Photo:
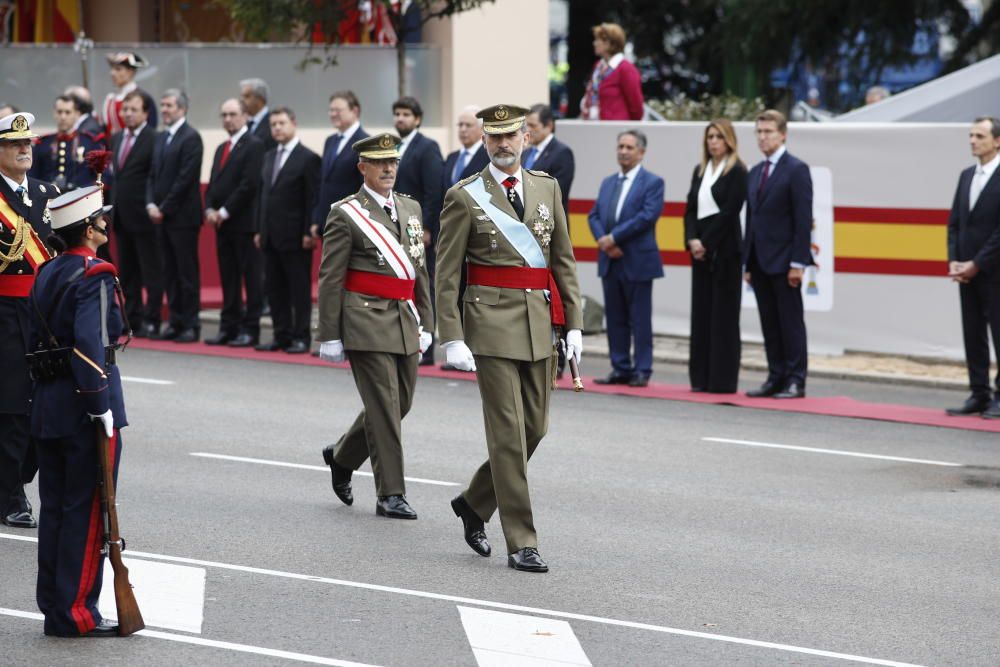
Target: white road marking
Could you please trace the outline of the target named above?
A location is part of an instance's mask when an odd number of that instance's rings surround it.
[[[538,614],[560,618],[592,622],[611,626],[628,628],[778,650],[891,667],[920,667],[914,664],[835,652],[792,645],[736,637],[575,613],[463,597],[345,580],[195,559],[142,552],[130,551],[132,558],[141,557],[185,564],[258,574],[294,580],[309,581],[357,589],[404,595],[412,597],[437,600],[531,614]],[[37,538],[0,532],[0,538],[29,542],[37,542]]]
[[[121,380],[124,382],[129,382],[133,383],[157,385],[172,385],[177,384],[173,381],[150,378],[145,378],[129,376],[121,376]]]
[[[735,444],[756,447],[780,449],[856,457],[901,462],[963,468],[964,464],[951,462],[881,455],[839,450],[786,445],[734,439],[711,437],[703,437],[702,440],[711,442]]]
[[[521,667],[557,667],[567,665],[591,667],[591,664],[567,621],[458,606],[462,622],[479,667],[505,667],[514,663]]]
[[[142,636],[170,641],[271,657],[281,658],[299,662],[337,667],[376,667],[372,665],[305,654],[234,643],[144,629],[135,634]],[[35,620],[44,620],[43,614],[0,607],[0,615],[17,617]]]
[[[206,574],[205,568],[178,565],[128,558],[122,558],[129,571],[129,579],[146,625],[191,633],[200,634],[202,630]],[[113,585],[103,585],[98,605],[103,616],[117,620]],[[110,562],[105,559],[104,570],[104,581],[111,583],[114,577]]]
[[[192,456],[266,465],[327,472],[331,469],[327,466],[322,466],[301,464],[254,458],[234,456],[200,452],[190,452]],[[413,477],[404,477],[405,481],[409,482],[452,487],[460,485],[457,483]],[[353,474],[373,477],[373,473],[364,471],[355,471]]]

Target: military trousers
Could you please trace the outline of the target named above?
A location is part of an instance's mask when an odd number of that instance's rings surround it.
[[[334,459],[338,465],[355,471],[370,457],[378,496],[405,495],[403,451],[401,436],[401,421],[411,408],[420,354],[406,355],[378,352],[348,350],[347,354],[351,368],[364,408],[347,431],[334,446]]]
[[[498,508],[508,553],[537,545],[527,479],[527,463],[547,431],[552,377],[553,357],[533,362],[477,355],[475,359],[477,368],[477,380],[481,396],[489,458],[474,474],[463,496],[480,518],[487,521]]]

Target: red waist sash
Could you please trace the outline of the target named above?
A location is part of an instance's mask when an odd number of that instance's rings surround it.
[[[565,326],[565,318],[561,296],[553,276],[549,269],[539,269],[527,267],[507,266],[493,266],[479,265],[469,263],[467,267],[467,280],[468,284],[514,289],[548,289],[550,293],[550,313],[553,326]]]
[[[28,275],[0,275],[0,296],[7,297],[28,297],[30,293],[35,277],[32,273]]]
[[[407,300],[413,300],[415,285],[415,280],[401,279],[372,272],[353,270],[348,270],[344,287],[348,291],[390,299]]]

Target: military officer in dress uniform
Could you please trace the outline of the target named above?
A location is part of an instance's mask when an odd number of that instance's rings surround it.
[[[452,501],[453,511],[462,519],[467,543],[478,553],[487,557],[491,550],[483,526],[498,508],[505,537],[509,566],[520,571],[545,572],[549,569],[538,553],[527,481],[527,463],[546,431],[554,368],[554,327],[566,328],[567,354],[579,359],[582,349],[582,309],[575,262],[558,181],[543,172],[522,169],[520,161],[528,136],[524,126],[528,109],[499,104],[480,111],[490,163],[482,171],[455,184],[446,194],[437,251],[437,308],[440,335],[449,363],[461,370],[476,370],[484,414],[489,459],[474,474],[467,489]],[[467,288],[463,297],[464,319],[458,313],[458,291],[461,272],[467,269]]]
[[[393,192],[399,160],[399,136],[384,133],[353,143],[364,182],[359,192],[333,204],[326,220],[319,280],[319,322],[320,358],[334,363],[348,357],[364,409],[337,443],[323,449],[324,460],[331,468],[334,493],[347,505],[353,504],[351,474],[370,457],[378,496],[376,514],[390,518],[417,519],[417,515],[405,498],[401,421],[411,407],[420,355],[430,346],[434,322],[425,257],[420,203]]]
[[[94,421],[107,433],[115,480],[121,453],[120,429],[127,425],[119,370],[114,362],[118,339],[127,332],[114,266],[96,257],[97,247],[108,242],[107,219],[100,186],[92,186],[62,195],[51,202],[53,232],[49,242],[60,254],[40,268],[31,293],[32,328],[30,365],[35,382],[30,430],[36,441],[39,466],[40,513],[37,600],[44,617],[44,634],[56,636],[117,636],[117,625],[103,620],[97,605],[102,586],[104,526],[100,505],[98,449]]]
[[[73,99],[67,95],[61,95],[56,100],[54,110],[57,132],[43,136],[34,147],[34,159],[31,175],[41,180],[55,183],[63,192],[95,184],[96,175],[86,162],[86,155],[93,150],[104,149],[103,136],[96,136],[77,128],[84,116],[76,109]]]
[[[50,233],[48,200],[58,194],[56,187],[27,176],[32,164],[32,140],[38,136],[29,129],[35,119],[31,113],[16,113],[0,118],[0,367],[3,377],[0,387],[0,522],[12,527],[33,528],[37,525],[24,492],[24,484],[31,481],[37,468],[29,434],[30,382],[25,357],[29,341],[30,315],[28,297],[38,267],[51,256],[44,244]]]

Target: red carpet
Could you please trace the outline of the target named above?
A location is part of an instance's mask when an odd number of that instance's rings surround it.
[[[687,386],[652,383],[646,388],[634,388],[620,385],[604,386],[595,385],[590,377],[584,377],[584,383],[588,393],[611,394],[658,399],[733,406],[811,414],[876,420],[930,426],[1000,433],[1000,420],[986,420],[979,417],[950,417],[942,410],[902,405],[860,402],[848,397],[808,397],[803,399],[781,400],[762,398],[749,398],[742,394],[721,395],[717,394],[691,393]],[[310,355],[289,355],[283,352],[257,352],[252,349],[209,346],[202,343],[186,344],[136,338],[129,347],[165,352],[182,353],[293,364],[330,367],[348,369],[348,363],[330,364]],[[472,373],[445,371],[436,366],[419,368],[419,376],[471,381],[475,379]],[[560,389],[572,390],[572,382],[565,378],[559,384]]]

